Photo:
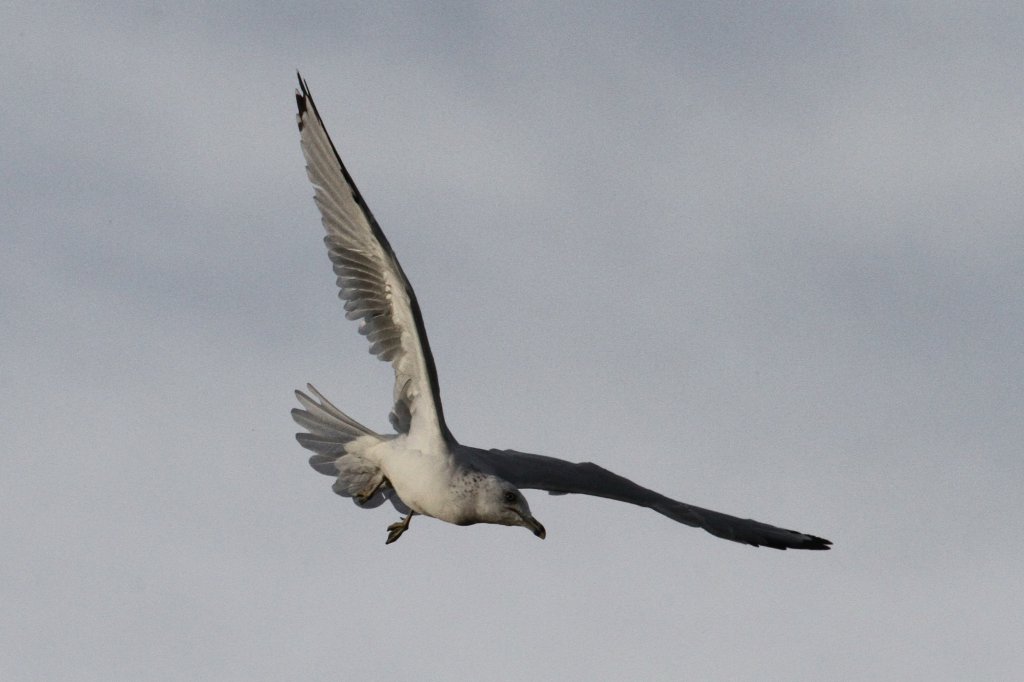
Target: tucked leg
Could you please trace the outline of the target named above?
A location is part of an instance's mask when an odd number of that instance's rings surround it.
[[[385,544],[390,544],[395,541],[408,529],[410,521],[415,512],[411,510],[401,521],[391,524],[387,529],[389,532],[388,538]]]
[[[382,477],[378,483],[359,492],[354,497],[358,504],[363,505],[367,503],[379,491],[390,484],[387,478]]]

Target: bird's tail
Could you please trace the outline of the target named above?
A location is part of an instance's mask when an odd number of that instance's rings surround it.
[[[365,436],[380,440],[380,436],[342,412],[314,388],[311,384],[307,384],[307,388],[316,400],[299,390],[295,392],[299,402],[305,409],[294,408],[291,412],[293,419],[301,426],[307,429],[308,433],[297,433],[296,438],[303,447],[314,452],[309,461],[310,465],[320,473],[331,476],[338,476],[339,472],[337,461],[349,451],[345,448],[352,442]]]
[[[303,447],[314,452],[308,461],[317,472],[337,478],[332,488],[339,496],[352,498],[361,507],[374,508],[388,501],[403,515],[410,511],[387,482],[378,464],[371,458],[365,457],[365,452],[387,438],[374,432],[343,413],[308,383],[307,388],[316,399],[296,390],[296,397],[305,409],[294,408],[291,413],[296,422],[307,429],[309,433],[297,433],[296,438]]]

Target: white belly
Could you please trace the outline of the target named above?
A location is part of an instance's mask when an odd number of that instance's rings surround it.
[[[408,443],[403,436],[381,444],[379,456],[380,468],[404,503],[418,513],[448,521],[454,520],[446,517],[451,515],[445,511],[450,508],[451,485],[454,469],[452,458],[447,452],[433,453],[408,448]]]

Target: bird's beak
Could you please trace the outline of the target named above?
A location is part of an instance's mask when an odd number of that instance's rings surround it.
[[[538,537],[542,539],[546,538],[546,531],[544,527],[541,523],[531,516],[524,519],[524,525],[528,528]]]

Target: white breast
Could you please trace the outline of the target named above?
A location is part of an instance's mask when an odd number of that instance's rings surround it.
[[[450,513],[446,513],[450,507],[451,485],[455,468],[451,455],[447,452],[427,452],[409,447],[406,437],[401,436],[380,444],[374,454],[378,456],[381,469],[402,500],[412,509],[418,513],[451,522]]]

